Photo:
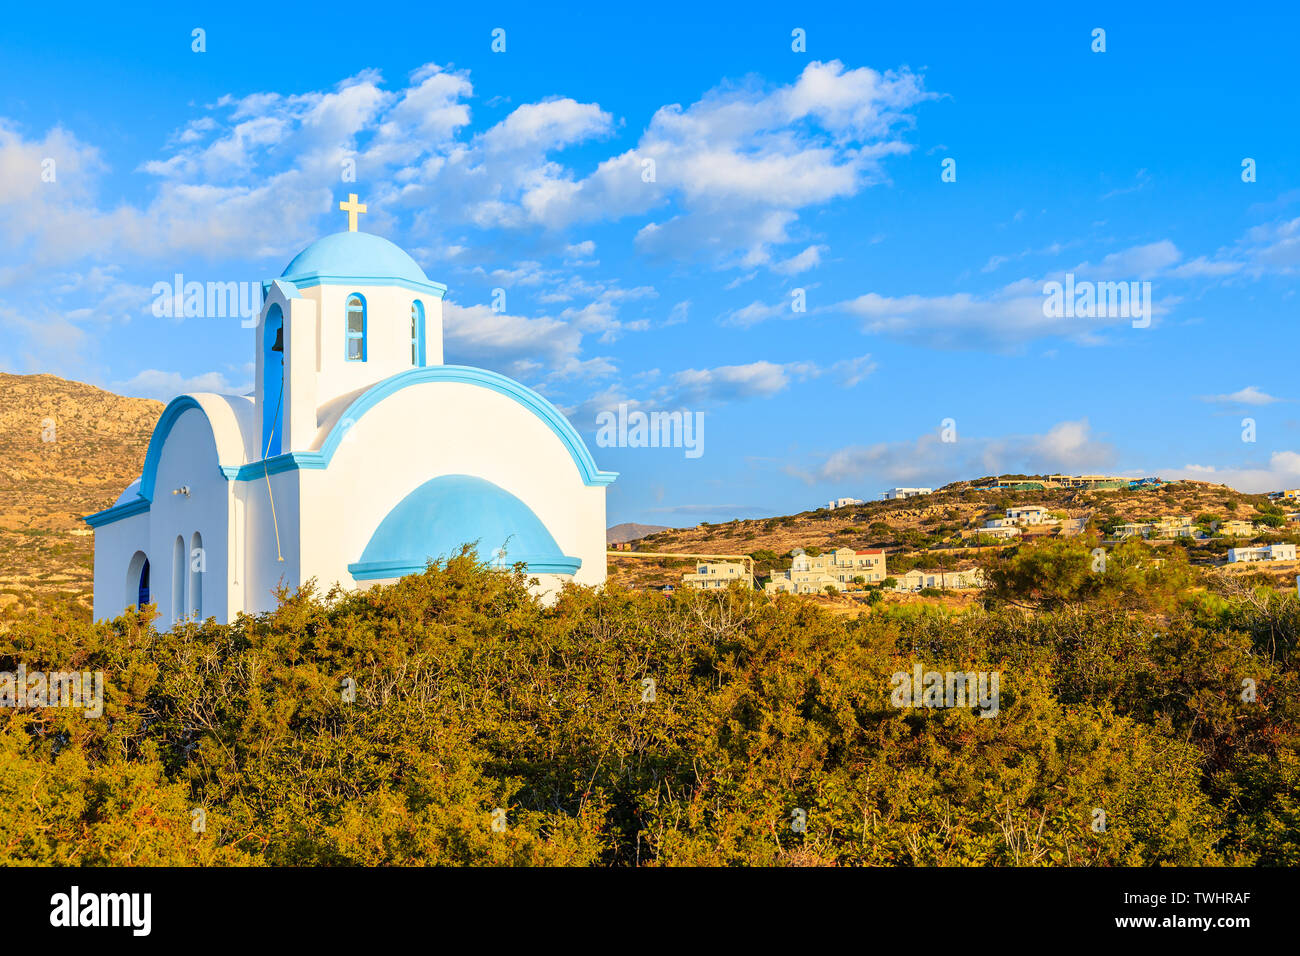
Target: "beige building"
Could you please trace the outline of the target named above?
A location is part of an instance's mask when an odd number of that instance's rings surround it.
[[[895,576],[897,582],[893,590],[912,592],[919,591],[925,588],[950,589],[970,589],[979,588],[984,585],[984,575],[979,567],[954,571],[928,571],[914,570]]]
[[[1195,527],[1190,516],[1178,516],[1174,517],[1162,517],[1153,524],[1152,536],[1158,538],[1201,537],[1204,533]]]
[[[859,586],[855,579],[862,578],[864,583],[879,583],[887,576],[885,551],[878,549],[856,551],[849,548],[842,548],[812,557],[799,548],[794,551],[791,570],[785,571],[774,571],[771,580],[765,584],[764,590],[769,594],[784,593],[808,594],[824,592],[826,587],[833,587],[837,590],[848,590]]]
[[[1006,524],[994,525],[996,526],[964,530],[960,533],[963,539],[969,539],[982,536],[1004,540],[1008,540],[1019,537],[1022,533],[1020,528]],[[991,519],[995,521],[1004,521],[1007,519]]]
[[[682,578],[683,586],[698,589],[711,589],[726,588],[730,583],[738,581],[744,583],[746,587],[752,588],[753,584],[752,576],[745,564],[734,562],[702,562],[697,565],[695,572],[684,574]]]
[[[1226,536],[1237,537],[1253,536],[1256,531],[1254,524],[1251,522],[1238,519],[1232,519],[1220,523],[1217,527],[1216,530]]]
[[[1183,537],[1195,538],[1204,536],[1203,532],[1195,527],[1190,516],[1177,516],[1173,517],[1162,517],[1152,522],[1123,524],[1117,527],[1114,536],[1118,539],[1140,536],[1144,538],[1167,539]]]

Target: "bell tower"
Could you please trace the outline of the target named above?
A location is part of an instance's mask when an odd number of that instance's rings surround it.
[[[338,208],[347,214],[349,230],[318,239],[293,258],[280,277],[264,284],[264,305],[257,329],[256,400],[260,439],[256,459],[312,448],[327,410],[359,391],[414,368],[443,365],[442,304],[447,286],[430,280],[411,256],[387,239],[357,230],[357,219],[368,210],[353,193]]]

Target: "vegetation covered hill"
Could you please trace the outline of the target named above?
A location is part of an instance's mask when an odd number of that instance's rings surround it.
[[[790,552],[797,547],[816,553],[840,547],[886,549],[890,570],[955,568],[980,563],[978,552],[962,547],[961,531],[980,528],[987,518],[999,517],[1012,505],[1040,505],[1069,522],[1071,529],[1100,531],[1117,523],[1180,515],[1203,519],[1259,518],[1263,510],[1276,510],[1266,495],[1247,495],[1225,486],[1184,480],[1159,487],[1111,491],[1067,490],[1031,491],[979,490],[966,481],[954,483],[925,496],[903,500],[876,501],[833,510],[821,508],[787,516],[740,520],[660,531],[635,541],[634,550],[715,554],[746,554],[755,558],[756,573],[763,577],[774,567],[788,568]],[[634,588],[677,583],[693,561],[632,559],[610,555],[611,577]],[[1195,555],[1202,564],[1220,560],[1229,545],[1225,542],[1204,548]],[[1062,525],[1025,529],[1029,537],[1058,535]],[[1280,529],[1278,539],[1298,539],[1293,527]]]
[[[125,487],[139,475],[151,432],[163,407],[159,402],[119,396],[86,384],[46,375],[16,375],[0,373],[0,391],[6,398],[0,406],[0,606],[36,606],[58,596],[73,596],[89,611],[93,565],[93,537],[79,517],[109,507]]]
[[[1116,558],[1102,575],[1089,571],[1088,540],[1044,542],[1003,559],[987,606],[959,614],[882,607],[856,619],[833,616],[794,598],[771,601],[754,591],[661,594],[569,588],[550,609],[530,599],[522,576],[487,571],[468,555],[365,593],[286,594],[278,611],[222,626],[210,621],[158,634],[146,612],[91,626],[72,614],[29,615],[0,643],[0,668],[102,670],[108,687],[103,720],[65,709],[0,710],[0,864],[852,864],[931,865],[1300,864],[1300,682],[1297,678],[1300,602],[1264,587],[1228,594],[1204,589],[1201,571],[1176,558],[1157,566]],[[998,673],[999,691],[991,708],[898,706],[895,675],[922,670]]]

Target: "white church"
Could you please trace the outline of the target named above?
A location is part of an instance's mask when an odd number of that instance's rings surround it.
[[[349,213],[349,230],[319,239],[296,256],[278,279],[263,283],[263,303],[255,334],[255,391],[249,395],[191,394],[172,399],[154,429],[140,477],[107,509],[84,519],[95,531],[94,612],[96,619],[113,618],[132,605],[156,603],[162,628],[188,617],[228,622],[238,614],[272,610],[277,585],[295,588],[313,578],[322,586],[364,587],[424,570],[428,561],[453,555],[466,543],[475,544],[481,561],[504,568],[523,562],[542,596],[553,594],[566,581],[596,586],[606,580],[605,493],[617,474],[598,469],[582,438],[565,417],[541,395],[508,377],[481,368],[444,364],[441,311],[446,285],[432,281],[408,254],[388,240],[356,230],[357,214],[366,210],[353,196],[339,206]]]

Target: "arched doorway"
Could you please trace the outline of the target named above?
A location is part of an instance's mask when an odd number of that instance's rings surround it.
[[[280,423],[283,399],[284,377],[284,338],[282,309],[277,305],[272,305],[265,316],[263,337],[262,426],[261,451],[264,457],[273,457],[281,453],[283,427]]]

